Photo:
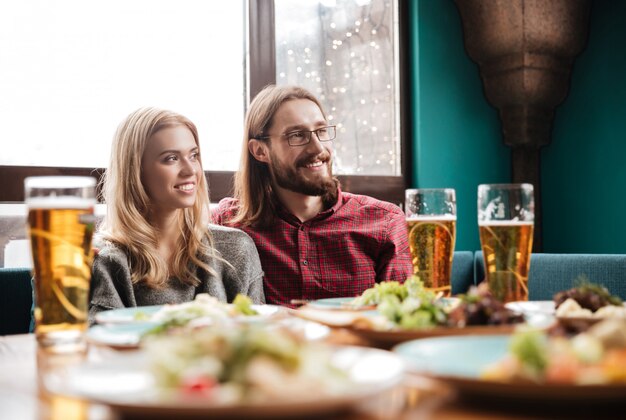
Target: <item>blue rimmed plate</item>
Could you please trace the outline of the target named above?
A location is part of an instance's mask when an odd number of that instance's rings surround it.
[[[350,310],[348,311],[363,310],[367,311],[370,310],[375,309],[376,305],[367,305],[359,306],[353,304],[355,298],[351,297],[338,297],[334,298],[328,298],[320,299],[309,302],[306,306],[312,308],[317,309],[340,310]],[[459,303],[459,299],[454,297],[448,298],[441,298],[441,302],[446,306],[450,306],[451,307]]]
[[[150,317],[163,308],[163,305],[155,305],[151,306],[133,307],[116,309],[100,312],[96,314],[95,319],[98,324],[121,324],[144,323],[150,319]]]
[[[100,325],[96,325],[90,328],[87,333],[87,338],[89,342],[93,344],[106,346],[118,349],[128,349],[139,348],[143,334],[158,325],[158,323],[148,322],[141,323],[113,324]],[[283,328],[307,341],[315,341],[325,339],[330,333],[330,327],[314,322],[292,317],[287,317],[275,320],[272,324],[263,325],[263,328]]]
[[[96,322],[103,325],[118,324],[130,324],[132,323],[143,324],[150,321],[153,316],[166,305],[155,305],[153,306],[147,306],[123,308],[115,309],[98,313],[95,317]],[[244,316],[234,316],[233,319],[242,322],[257,322],[266,320],[273,316],[278,315],[282,312],[282,307],[273,305],[252,305],[252,308],[258,312],[258,315]]]
[[[352,304],[356,298],[350,297],[338,297],[336,298],[327,298],[315,300],[308,303],[307,306],[313,308],[317,309],[338,310],[358,310],[360,309],[369,310],[376,306],[374,305],[369,305],[365,307],[355,306]]]
[[[480,374],[487,366],[500,360],[507,354],[510,335],[476,336],[476,334],[467,336],[439,337],[410,341],[397,346],[392,350],[405,359],[409,372],[441,380],[452,386],[465,395],[492,398],[497,397],[518,400],[547,401],[560,403],[585,402],[618,402],[626,399],[626,384],[603,385],[540,384],[525,382],[504,382],[480,379]]]
[[[142,335],[157,325],[156,323],[143,322],[145,323],[112,324],[106,325],[96,325],[90,328],[87,332],[87,339],[90,343],[107,346],[119,349],[128,349],[137,348],[140,343]]]

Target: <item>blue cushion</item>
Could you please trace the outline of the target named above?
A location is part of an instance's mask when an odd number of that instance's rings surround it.
[[[590,282],[604,285],[610,292],[626,300],[626,255],[622,254],[546,254],[536,253],[531,255],[531,261],[529,273],[529,300],[551,300],[555,293],[577,286],[576,281],[580,276],[585,276]],[[482,251],[477,251],[475,261],[475,275],[477,283],[485,278],[485,271]]]
[[[0,268],[0,335],[27,333],[29,332],[31,321],[32,294],[31,277],[31,271],[27,268]]]
[[[474,257],[473,252],[469,251],[454,251],[451,273],[451,283],[452,289],[451,291],[453,295],[460,293],[466,293],[470,286],[474,284]]]

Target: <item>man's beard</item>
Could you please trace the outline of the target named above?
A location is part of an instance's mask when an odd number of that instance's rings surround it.
[[[313,157],[309,156],[299,159],[293,167],[287,166],[278,161],[275,155],[271,154],[270,158],[271,160],[270,172],[274,183],[283,188],[301,194],[312,196],[326,196],[330,195],[336,197],[338,181],[332,177],[332,169],[329,155],[327,151],[323,156],[317,155]],[[328,165],[328,175],[312,180],[305,179],[299,172],[298,168],[303,167],[308,163],[314,161],[318,156],[323,163]]]

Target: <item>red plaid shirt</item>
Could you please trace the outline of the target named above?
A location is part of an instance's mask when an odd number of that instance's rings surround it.
[[[285,209],[280,209],[271,228],[264,230],[238,226],[251,236],[257,247],[265,275],[264,282],[266,303],[290,306],[290,299],[316,299],[334,297],[357,296],[377,282],[388,280],[404,281],[412,272],[404,213],[397,206],[366,196],[339,192],[338,202],[331,208],[320,213],[314,218],[303,223]],[[212,215],[217,224],[228,224],[228,220],[233,216],[238,202],[232,198],[224,198]]]

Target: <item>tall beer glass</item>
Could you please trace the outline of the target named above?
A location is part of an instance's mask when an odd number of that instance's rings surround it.
[[[414,274],[419,276],[426,287],[436,292],[442,292],[448,297],[452,291],[450,282],[452,261],[456,236],[456,202],[454,189],[408,189],[405,193],[405,209],[407,225],[409,236],[409,242]]]
[[[88,177],[30,177],[25,180],[25,199],[28,210],[28,230],[31,244],[34,272],[35,300],[35,332],[39,345],[52,352],[61,353],[79,351],[85,348],[85,332],[88,326],[88,299],[92,258],[92,237],[94,229],[95,179]]]
[[[534,203],[533,186],[529,184],[497,184],[489,185],[484,184],[478,186],[478,224],[486,271],[486,279],[493,295],[498,299],[504,302],[528,300],[528,288],[527,284],[534,225]]]

